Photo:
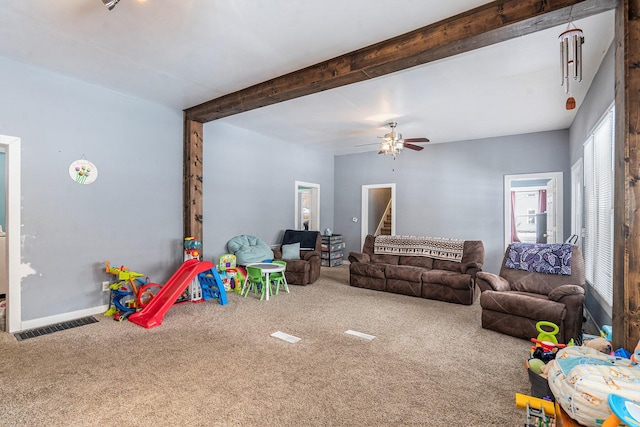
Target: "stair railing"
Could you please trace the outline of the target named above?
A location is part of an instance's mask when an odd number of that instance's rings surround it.
[[[388,215],[390,215],[391,212],[392,200],[390,199],[377,227],[376,231],[374,235],[377,236],[381,234],[381,231],[384,226],[385,219],[386,219]]]

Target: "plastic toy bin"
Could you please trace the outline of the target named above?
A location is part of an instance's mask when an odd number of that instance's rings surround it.
[[[534,372],[530,369],[527,369],[528,374],[531,385],[531,396],[539,398],[547,398],[552,400],[550,401],[555,401],[554,395],[550,389],[548,382],[546,378]]]

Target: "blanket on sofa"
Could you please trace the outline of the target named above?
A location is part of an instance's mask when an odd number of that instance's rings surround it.
[[[426,256],[439,259],[459,262],[462,260],[463,252],[464,240],[431,237],[405,236],[401,235],[397,236],[380,235],[375,237],[374,244],[374,253],[379,254],[413,256]]]
[[[573,245],[566,243],[548,244],[512,243],[509,245],[508,256],[505,262],[505,267],[512,269],[548,274],[571,275],[571,258]]]

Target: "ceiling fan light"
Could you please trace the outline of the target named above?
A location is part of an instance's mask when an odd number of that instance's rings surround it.
[[[403,141],[399,140],[401,141],[397,141],[394,145],[395,148],[398,152],[404,148],[404,144]]]
[[[103,4],[106,6],[109,11],[111,11],[120,0],[102,0]]]

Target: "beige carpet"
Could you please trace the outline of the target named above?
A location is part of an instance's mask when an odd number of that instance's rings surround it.
[[[529,347],[528,342],[481,329],[479,305],[465,306],[349,287],[347,266],[335,268],[323,268],[321,279],[307,287],[291,286],[291,293],[274,296],[270,302],[229,294],[229,305],[221,306],[216,302],[173,306],[159,328],[147,330],[128,322],[119,323],[103,317],[96,323],[19,342],[12,335],[0,332],[0,426],[477,426],[523,426],[525,412],[514,406],[514,393],[528,393],[529,383],[523,366]],[[302,338],[294,345],[270,336],[276,330]],[[345,334],[348,329],[376,336],[369,340]]]

